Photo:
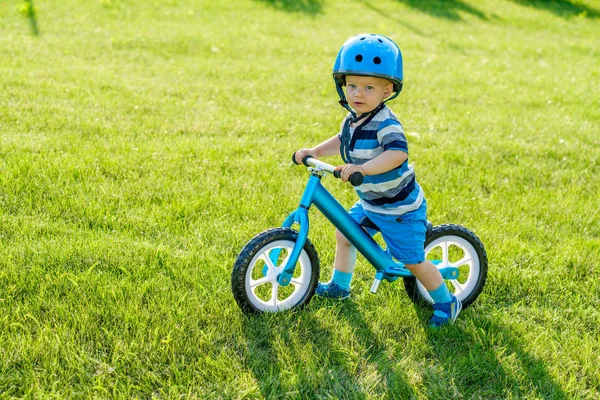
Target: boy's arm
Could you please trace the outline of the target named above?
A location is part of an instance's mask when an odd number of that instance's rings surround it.
[[[362,165],[363,173],[365,175],[375,175],[387,172],[399,166],[405,162],[408,158],[408,154],[401,150],[386,150],[378,156],[367,162]]]
[[[337,134],[331,138],[312,148],[303,148],[299,150],[295,154],[295,158],[297,163],[301,163],[303,158],[310,155],[316,158],[331,156],[339,154],[339,150],[341,142]]]
[[[381,174],[391,170],[399,166],[408,159],[408,154],[401,150],[386,150],[378,156],[367,162],[361,165],[349,164],[335,168],[341,170],[341,177],[343,181],[347,181],[354,172],[361,172],[364,176]]]

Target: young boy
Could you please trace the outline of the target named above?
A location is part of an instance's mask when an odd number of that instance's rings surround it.
[[[402,125],[385,103],[400,94],[403,82],[403,68],[401,51],[392,40],[384,36],[372,34],[363,34],[352,37],[344,43],[338,54],[333,70],[333,74],[341,105],[350,112],[342,121],[340,133],[313,148],[303,148],[296,152],[296,161],[300,163],[307,154],[315,158],[340,154],[346,164],[335,168],[341,170],[341,178],[346,182],[355,171],[364,174],[364,183],[356,188],[359,200],[348,212],[358,223],[367,216],[379,229],[392,255],[406,266],[424,286],[434,301],[434,314],[430,323],[434,327],[454,322],[462,307],[460,301],[449,292],[437,268],[429,261],[425,259],[424,246],[426,231],[426,202],[421,188],[416,181],[412,166],[408,164],[408,148]],[[324,297],[343,299],[350,297],[350,284],[356,261],[356,249],[340,232],[336,230],[336,252],[332,279],[326,283],[319,283],[315,293]],[[372,229],[366,229],[372,235],[377,232]]]

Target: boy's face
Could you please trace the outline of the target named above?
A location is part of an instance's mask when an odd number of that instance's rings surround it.
[[[376,77],[362,76],[354,76],[350,75],[345,77],[346,81],[346,95],[349,105],[358,113],[366,113],[372,111],[384,100],[391,95],[393,88],[393,84],[386,79]]]

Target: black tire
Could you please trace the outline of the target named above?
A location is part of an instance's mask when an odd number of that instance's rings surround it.
[[[457,279],[445,281],[451,291],[462,303],[463,308],[467,307],[474,302],[481,292],[487,280],[488,264],[487,254],[482,243],[475,234],[462,226],[451,224],[444,224],[433,228],[432,232],[427,237],[425,241],[426,259],[437,258],[441,251],[443,259],[443,243],[449,244],[445,262],[455,263],[469,259],[459,265],[459,275]],[[432,301],[424,287],[413,277],[408,277],[404,279],[405,289],[409,297],[414,303],[422,305],[431,305]],[[460,258],[462,250],[464,255]]]
[[[278,256],[277,262],[273,263],[270,259],[273,255],[271,251],[277,249],[281,249],[289,255],[298,238],[298,232],[288,228],[276,228],[262,232],[249,241],[237,257],[232,273],[231,281],[233,295],[238,305],[244,313],[251,314],[266,312],[276,312],[303,307],[311,300],[319,279],[320,267],[318,255],[312,243],[307,239],[299,258],[294,275],[290,284],[284,287],[277,284],[276,278],[283,266],[285,260]],[[285,299],[280,299],[280,295],[284,295],[290,293]],[[270,296],[268,303],[262,298]],[[270,294],[267,285],[271,287]],[[271,266],[266,263],[270,260]]]

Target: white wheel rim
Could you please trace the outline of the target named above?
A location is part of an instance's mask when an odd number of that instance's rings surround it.
[[[462,301],[472,293],[476,286],[480,272],[480,268],[479,257],[473,245],[466,240],[458,236],[450,235],[443,236],[431,242],[425,249],[425,257],[436,249],[440,249],[442,253],[442,259],[440,264],[436,265],[438,269],[449,267],[464,268],[468,266],[469,270],[465,280],[465,274],[461,271],[457,279],[450,279],[446,280],[454,289],[453,293],[458,299]],[[464,255],[460,260],[450,261],[449,247],[454,246],[463,251]],[[433,300],[423,285],[417,279],[417,286],[420,293],[429,303],[433,303]]]
[[[245,290],[248,298],[252,305],[261,311],[274,312],[285,310],[290,308],[298,304],[304,296],[309,288],[312,273],[310,259],[305,250],[301,252],[296,270],[289,286],[293,288],[293,292],[283,299],[279,298],[279,292],[280,286],[277,281],[277,277],[284,269],[294,246],[296,242],[285,240],[280,240],[268,244],[260,249],[258,253],[252,258],[246,271],[245,282]],[[279,266],[273,265],[268,255],[275,249],[283,249],[287,251],[287,256]],[[271,285],[270,299],[264,301],[255,291],[265,285]],[[256,269],[261,267],[266,264],[268,268],[267,275],[254,280],[252,276]],[[259,261],[263,261],[260,267],[256,265]],[[299,270],[300,274],[296,275]]]

